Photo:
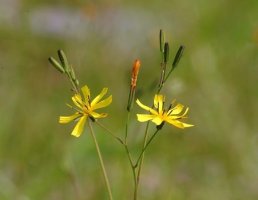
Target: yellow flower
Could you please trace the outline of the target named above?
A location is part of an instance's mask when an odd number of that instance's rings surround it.
[[[94,112],[97,109],[105,107],[109,105],[112,101],[112,95],[107,98],[103,100],[101,100],[108,90],[108,88],[103,88],[103,89],[99,95],[92,100],[91,101],[90,95],[90,91],[87,85],[86,85],[81,88],[81,89],[83,96],[83,97],[79,94],[75,94],[72,98],[72,100],[76,107],[74,107],[70,106],[75,109],[77,112],[74,114],[70,116],[60,116],[59,121],[59,123],[63,124],[68,123],[74,120],[78,120],[78,121],[71,134],[72,135],[76,137],[80,136],[84,128],[85,123],[89,116],[92,119],[103,118],[107,116],[107,114],[105,113],[101,113],[101,114]]]
[[[187,118],[186,115],[189,109],[188,107],[186,108],[184,112],[183,111],[184,107],[182,104],[178,104],[173,107],[174,101],[170,104],[170,107],[166,110],[162,107],[164,107],[165,96],[156,94],[154,98],[154,109],[143,104],[137,99],[136,103],[142,108],[150,112],[150,114],[137,114],[137,117],[138,121],[143,122],[151,120],[154,123],[158,126],[165,122],[166,122],[180,128],[192,127],[193,125],[181,122],[180,120],[186,118]]]

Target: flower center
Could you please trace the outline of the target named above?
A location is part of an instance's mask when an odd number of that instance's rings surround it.
[[[89,115],[91,111],[90,108],[89,108],[85,105],[83,105],[82,110],[84,114]]]

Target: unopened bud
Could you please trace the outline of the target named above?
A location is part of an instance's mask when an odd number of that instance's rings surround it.
[[[176,54],[172,65],[172,69],[174,69],[176,67],[180,60],[183,54],[184,50],[184,47],[185,46],[181,45],[178,50]]]
[[[58,55],[62,65],[63,65],[64,70],[67,71],[68,71],[69,67],[69,64],[67,58],[65,54],[62,50],[58,50]]]
[[[75,81],[75,83],[78,87],[79,86],[79,82],[77,78]]]
[[[71,69],[70,72],[71,77],[74,82],[76,79],[75,73],[72,66],[69,68]]]
[[[164,46],[164,63],[167,63],[169,59],[169,44],[166,42]]]
[[[129,113],[132,108],[133,104],[132,102],[134,101],[135,91],[138,75],[140,67],[140,60],[136,59],[134,62],[132,70],[131,79],[131,85],[129,94],[127,108],[127,110]]]
[[[49,61],[56,69],[62,73],[64,73],[65,72],[63,68],[58,61],[57,61],[52,57],[51,57],[48,59]]]
[[[131,79],[131,88],[135,88],[136,86],[138,75],[140,67],[140,60],[136,59],[133,65]]]

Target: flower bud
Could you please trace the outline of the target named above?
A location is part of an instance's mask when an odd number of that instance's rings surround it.
[[[169,44],[166,42],[164,46],[164,63],[167,63],[169,59]]]
[[[176,54],[172,65],[172,69],[174,69],[176,67],[180,60],[183,54],[184,50],[184,47],[185,46],[181,45],[178,50]]]
[[[140,67],[140,60],[136,59],[134,62],[132,70],[131,79],[131,85],[129,94],[127,108],[127,110],[129,113],[132,108],[133,104],[132,102],[134,101],[135,91],[138,75]]]
[[[76,79],[75,73],[73,67],[71,65],[71,67],[70,70],[71,68],[70,74],[73,81],[77,80]]]
[[[75,81],[75,83],[78,87],[79,86],[79,82],[77,78]]]
[[[135,88],[136,86],[138,75],[140,67],[140,60],[136,59],[133,65],[131,79],[131,88]]]
[[[65,54],[62,50],[58,50],[58,55],[62,65],[65,71],[67,72],[69,69],[70,68],[69,65],[67,58]]]
[[[56,69],[62,73],[64,73],[65,72],[63,68],[58,61],[57,61],[52,57],[51,57],[48,59],[49,61]]]

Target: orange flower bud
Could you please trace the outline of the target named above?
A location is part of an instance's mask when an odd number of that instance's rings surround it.
[[[140,60],[136,59],[134,62],[132,70],[131,81],[131,89],[134,89],[136,86],[138,76],[140,65]]]

